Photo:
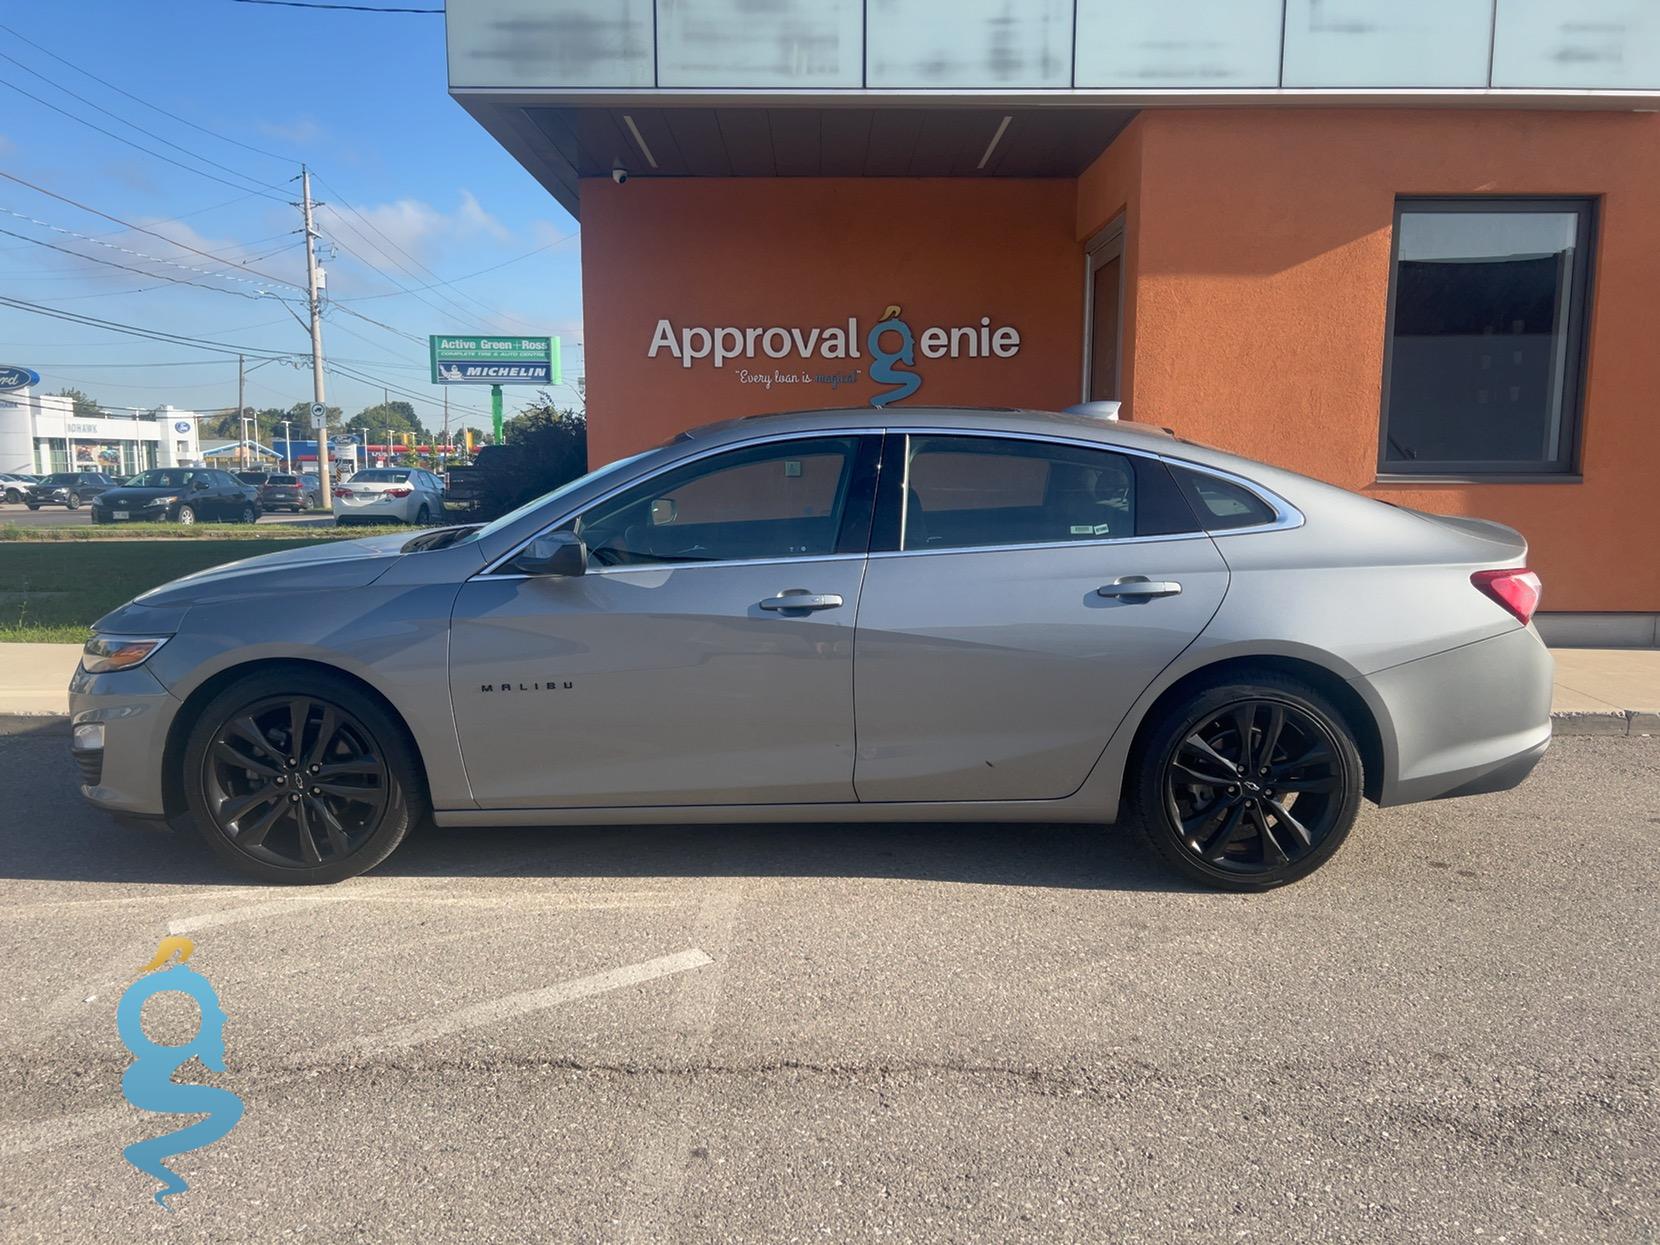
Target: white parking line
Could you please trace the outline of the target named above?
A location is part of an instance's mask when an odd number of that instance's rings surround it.
[[[641,963],[563,982],[547,988],[509,995],[377,1034],[345,1040],[318,1049],[319,1058],[351,1051],[373,1053],[410,1047],[468,1029],[494,1024],[579,999],[712,964],[712,957],[695,948]]]
[[[343,895],[316,895],[297,897],[237,907],[171,921],[168,926],[169,935],[188,934],[206,928],[260,919],[269,916],[284,915],[320,906],[344,901],[348,897]]]

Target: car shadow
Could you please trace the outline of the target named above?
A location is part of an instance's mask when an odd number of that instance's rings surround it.
[[[1187,893],[1198,889],[1166,870],[1148,849],[1133,823],[1111,826],[981,823],[836,823],[420,829],[370,876],[393,878],[544,878],[811,877],[919,880],[989,885]],[[13,719],[0,728],[0,878],[21,880],[204,886],[247,886],[248,880],[222,868],[194,835],[122,826],[78,798],[63,718],[28,726]]]

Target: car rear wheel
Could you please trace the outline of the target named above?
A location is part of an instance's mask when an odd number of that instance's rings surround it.
[[[75,511],[79,509],[81,504],[80,494],[71,492],[68,496],[66,502],[66,508],[71,511]]]
[[[176,521],[181,524],[190,525],[196,523],[197,515],[193,506],[189,504],[179,505],[176,515]]]
[[[416,526],[426,526],[430,524],[430,508],[426,503],[422,503],[418,510],[415,519]]]
[[[1139,744],[1132,774],[1131,801],[1153,848],[1171,865],[1190,878],[1220,889],[1260,891],[1291,883],[1313,872],[1338,850],[1356,819],[1364,785],[1363,765],[1352,733],[1341,713],[1313,687],[1281,675],[1265,672],[1201,689],[1182,702],[1165,707]]]
[[[255,508],[251,505],[245,505],[242,510],[239,517],[241,522],[251,524],[257,521],[258,514]]]
[[[38,511],[40,507],[39,503],[26,503],[28,511]]]
[[[197,827],[218,857],[233,868],[264,881],[300,884],[330,884],[359,874],[382,862],[429,811],[423,775],[400,726],[376,700],[330,675],[287,671],[250,675],[214,697],[191,727],[185,751],[186,798]]]

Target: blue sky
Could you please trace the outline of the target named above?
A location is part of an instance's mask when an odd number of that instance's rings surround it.
[[[302,159],[315,170],[320,229],[330,243],[325,353],[368,381],[328,370],[328,400],[349,414],[381,400],[381,381],[426,398],[416,406],[429,426],[439,422],[442,391],[426,382],[428,333],[539,332],[562,336],[567,379],[581,372],[579,248],[575,221],[447,95],[442,18],[271,7],[220,0],[59,0],[0,7],[0,21],[23,38],[147,102],[247,147],[237,146],[132,101],[0,30],[0,77],[44,103],[0,84],[0,170],[151,232],[135,231],[9,180],[0,184],[0,295],[83,315],[269,352],[309,352],[309,337],[286,308],[301,311],[303,294],[270,278],[305,284],[295,177]],[[63,321],[0,305],[0,362],[39,370],[45,390],[79,387],[112,408],[168,404],[202,411],[236,405],[236,359]],[[311,397],[311,372],[274,361],[249,372],[248,405],[286,407]],[[452,389],[452,412],[487,426],[488,390]],[[150,149],[149,155],[52,110],[49,104]],[[140,270],[126,271],[46,248],[41,242]],[[372,4],[436,5],[439,0],[365,0]],[[167,156],[229,185],[158,159]],[[532,393],[508,390],[508,408]]]

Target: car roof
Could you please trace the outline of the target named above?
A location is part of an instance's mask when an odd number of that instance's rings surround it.
[[[802,431],[857,429],[957,429],[988,432],[1015,432],[1099,440],[1104,443],[1148,447],[1151,439],[1168,445],[1174,439],[1171,431],[1146,424],[1112,421],[1078,414],[1021,408],[982,408],[939,406],[908,406],[901,408],[847,407],[753,415],[706,425],[678,434],[675,439],[716,443],[762,435]]]

